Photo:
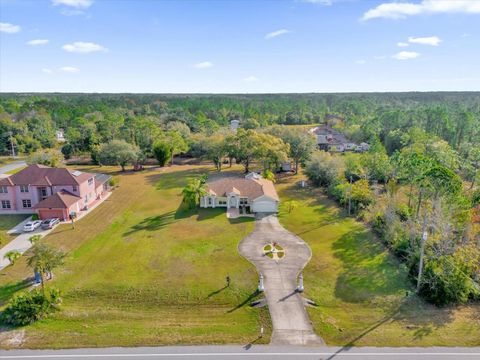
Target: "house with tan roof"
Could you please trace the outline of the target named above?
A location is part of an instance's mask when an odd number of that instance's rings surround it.
[[[31,213],[37,212],[40,219],[52,218],[56,217],[62,220],[68,220],[71,215],[75,216],[96,202],[101,201],[109,189],[110,175],[98,174],[70,170],[65,168],[56,168],[35,164],[29,166],[17,173],[5,178],[0,179],[0,214]]]
[[[228,209],[234,208],[248,212],[256,213],[260,212],[273,213],[278,211],[279,199],[272,181],[262,178],[258,173],[250,173],[244,177],[230,176],[215,177],[206,183],[207,194],[200,199],[200,207],[205,208],[211,208],[224,207]]]

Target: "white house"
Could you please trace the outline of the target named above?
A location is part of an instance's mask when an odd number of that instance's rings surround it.
[[[236,132],[239,127],[240,121],[238,120],[231,120],[230,125],[231,131]]]
[[[278,211],[279,199],[273,183],[269,180],[262,178],[258,173],[250,173],[244,177],[226,176],[209,180],[206,185],[208,194],[200,199],[200,207],[205,208],[214,208],[219,207],[243,209],[255,213],[261,212],[274,213]]]
[[[64,136],[64,130],[62,129],[58,129],[56,132],[56,138],[58,142],[65,142],[66,140]]]

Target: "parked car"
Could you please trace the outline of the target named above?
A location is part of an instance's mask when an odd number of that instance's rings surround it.
[[[47,219],[43,220],[43,221],[41,225],[42,229],[47,230],[47,229],[51,229],[60,222],[59,218],[50,218],[52,219]]]
[[[29,221],[24,225],[23,230],[25,232],[31,232],[38,228],[41,225],[42,221],[40,220],[36,220],[32,221]]]

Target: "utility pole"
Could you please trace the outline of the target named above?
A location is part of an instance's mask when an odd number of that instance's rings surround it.
[[[12,158],[15,158],[15,150],[13,142],[13,136],[12,138],[13,133],[10,131],[6,134],[8,134],[11,146]]]
[[[421,284],[421,280],[423,273],[423,262],[424,256],[425,244],[428,238],[428,234],[426,230],[426,227],[427,217],[425,214],[422,230],[422,237],[420,253],[419,270],[417,280],[417,287],[416,292],[418,293],[420,289]]]

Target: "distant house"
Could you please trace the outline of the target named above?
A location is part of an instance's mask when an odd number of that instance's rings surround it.
[[[220,207],[241,209],[255,213],[261,212],[274,213],[278,211],[279,199],[273,183],[269,180],[264,179],[258,173],[250,173],[244,177],[232,176],[224,176],[215,178],[207,182],[207,195],[201,198],[200,203],[200,207],[205,208],[213,208]]]
[[[27,167],[21,171],[8,177],[0,179],[0,214],[29,213],[37,212],[40,219],[56,217],[68,221],[70,214],[77,214],[97,201],[101,201],[109,189],[110,176],[103,174],[96,174],[70,170],[65,168],[53,168],[35,164]]]
[[[65,142],[66,140],[64,136],[64,130],[62,129],[58,129],[56,132],[56,140],[59,142]]]
[[[231,131],[236,132],[239,127],[240,121],[238,120],[231,120],[230,125],[230,127]]]
[[[344,134],[328,125],[322,125],[309,130],[312,134],[316,136],[318,146],[320,150],[335,152],[355,151],[360,152],[367,151],[369,146],[365,143],[361,143],[365,145],[358,145],[353,142],[347,138]]]

